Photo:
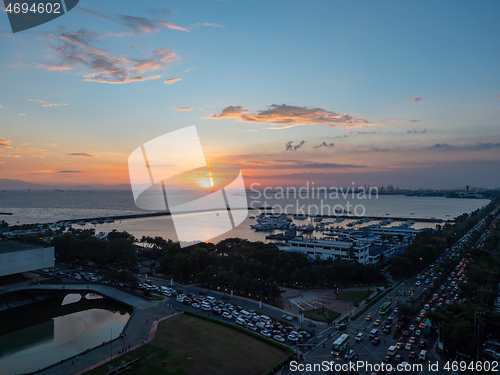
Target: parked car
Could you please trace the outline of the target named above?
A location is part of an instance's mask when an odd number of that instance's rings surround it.
[[[270,332],[266,330],[262,330],[261,333],[262,336],[270,338],[268,337],[271,337],[271,333]]]

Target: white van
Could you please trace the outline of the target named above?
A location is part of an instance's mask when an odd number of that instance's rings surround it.
[[[391,356],[395,356],[397,352],[397,350],[398,350],[396,346],[390,346],[387,352],[388,355]]]
[[[215,298],[211,296],[207,296],[206,299],[207,301],[211,303],[215,303],[216,301],[216,299]]]
[[[243,326],[247,325],[246,324],[246,321],[242,318],[237,318],[236,321],[237,324]]]
[[[426,360],[428,355],[428,354],[427,350],[422,350],[419,355],[419,360]]]
[[[378,334],[378,329],[373,329],[370,333],[370,338],[375,338]]]
[[[245,310],[241,310],[240,313],[243,317],[248,318],[251,316],[251,313]]]
[[[260,318],[261,321],[266,322],[271,322],[271,318],[267,316],[261,315]]]

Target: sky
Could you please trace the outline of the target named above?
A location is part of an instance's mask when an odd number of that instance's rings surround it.
[[[17,179],[34,183],[67,186],[83,184],[129,184],[128,158],[139,146],[170,132],[195,125],[207,163],[231,163],[240,167],[246,186],[301,186],[314,182],[316,186],[389,185],[410,188],[500,187],[500,76],[499,72],[500,4],[497,0],[472,1],[296,1],[224,0],[174,1],[82,0],[67,14],[41,26],[13,34],[4,8],[0,13],[0,178]]]

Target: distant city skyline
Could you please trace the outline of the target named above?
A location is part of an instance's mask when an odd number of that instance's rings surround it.
[[[196,125],[208,163],[231,163],[240,166],[247,187],[256,182],[264,186],[303,186],[308,182],[323,186],[386,185],[414,188],[500,187],[500,76],[498,72],[500,30],[498,26],[499,2],[492,0],[474,3],[468,1],[359,3],[335,1],[204,1],[162,2],[105,1],[82,2],[67,15],[36,28],[12,34],[4,7],[0,13],[0,37],[2,41],[0,109],[0,179],[14,179],[52,186],[103,185],[125,185],[129,183],[127,160],[131,152],[147,141],[180,128]]]

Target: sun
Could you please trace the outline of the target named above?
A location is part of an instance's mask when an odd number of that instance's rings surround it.
[[[210,178],[206,178],[202,180],[201,181],[200,183],[203,188],[210,188],[211,186],[211,182]]]

